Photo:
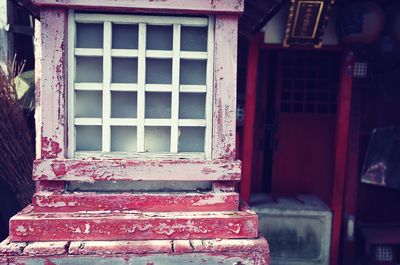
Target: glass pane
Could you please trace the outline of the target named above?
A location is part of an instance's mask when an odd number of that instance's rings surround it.
[[[150,92],[146,92],[145,95],[145,118],[171,118],[171,93]]]
[[[167,180],[149,181],[143,180],[145,181],[119,181],[115,182],[107,181],[99,181],[91,183],[70,181],[66,182],[66,191],[71,192],[182,192],[211,191],[212,187],[211,182],[201,181],[175,181]]]
[[[137,142],[137,129],[136,127],[124,126],[112,126],[111,129],[111,151],[122,152],[136,152]]]
[[[103,59],[100,57],[76,57],[76,82],[103,82]]]
[[[75,117],[80,118],[101,118],[102,116],[102,92],[100,91],[76,91],[75,94]]]
[[[180,93],[179,104],[179,118],[182,119],[204,119],[205,117],[205,110],[206,94],[202,93]]]
[[[206,73],[207,61],[203,60],[181,60],[180,65],[180,84],[193,85],[205,85],[206,83]]]
[[[118,92],[112,91],[111,94],[111,117],[114,118],[136,118],[137,116],[137,93],[135,92]]]
[[[148,25],[147,28],[147,32],[146,49],[149,50],[172,50],[173,42],[173,27],[171,26],[154,26]]]
[[[102,147],[102,127],[100,126],[76,126],[76,151],[101,151]]]
[[[203,127],[180,127],[179,130],[179,134],[178,151],[181,152],[204,152],[205,136],[205,128]]]
[[[138,47],[138,25],[113,24],[112,27],[112,48],[115,49],[137,49]]]
[[[146,59],[146,83],[149,84],[172,84],[172,59]]]
[[[184,51],[207,51],[207,28],[203,27],[192,27],[182,26],[181,31],[181,50]]]
[[[103,46],[103,24],[89,24],[77,23],[76,26],[76,47],[79,48],[102,48]]]
[[[138,63],[137,58],[112,58],[112,82],[115,83],[137,83],[137,69]]]
[[[170,127],[145,127],[145,151],[148,152],[170,152]]]

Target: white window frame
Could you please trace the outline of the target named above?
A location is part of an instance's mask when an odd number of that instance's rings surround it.
[[[70,9],[68,17],[68,157],[105,157],[138,156],[162,157],[169,156],[184,158],[199,157],[211,158],[212,138],[212,106],[213,84],[214,20],[213,16],[207,17],[153,16],[109,14],[76,13]],[[79,90],[103,91],[102,118],[74,118],[75,91]],[[75,83],[75,56],[103,57],[103,83]],[[146,58],[172,58],[172,85],[145,84],[145,76]],[[137,118],[132,119],[122,118],[111,118],[111,91],[128,91],[137,92]],[[137,84],[111,84],[111,57],[128,58],[138,58],[138,69]],[[179,92],[206,93],[205,119],[179,119]],[[151,119],[145,118],[145,95],[147,91],[154,92],[171,92],[171,119]],[[102,126],[102,152],[76,152],[76,125],[93,125]],[[145,126],[171,126],[170,153],[153,153],[145,152],[144,130]],[[179,85],[180,58],[185,59],[196,59],[207,60],[206,75],[206,85]],[[111,152],[111,125],[116,126],[137,126],[137,152],[129,153]],[[180,51],[181,26],[208,26],[207,52]],[[173,25],[173,51],[157,50],[146,50],[146,25]],[[103,49],[89,48],[76,48],[76,23],[103,23]],[[178,154],[179,127],[205,127],[204,152],[192,153],[184,152]],[[138,49],[112,49],[112,23],[125,24],[138,24]]]

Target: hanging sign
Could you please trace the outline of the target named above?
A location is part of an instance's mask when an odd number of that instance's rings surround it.
[[[291,4],[289,16],[285,35],[284,46],[286,47],[300,45],[311,45],[315,47],[321,47],[322,43],[322,37],[327,26],[330,10],[335,0],[323,1],[325,0],[291,0]]]

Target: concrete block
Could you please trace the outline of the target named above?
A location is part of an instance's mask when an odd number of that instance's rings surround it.
[[[271,264],[278,265],[329,265],[329,260],[332,214],[330,209],[319,199],[315,196],[309,195],[297,195],[290,197],[286,196],[276,196],[264,194],[256,194],[252,196],[250,204],[252,208],[259,216],[259,224],[260,232],[267,238],[270,245],[271,253]]]

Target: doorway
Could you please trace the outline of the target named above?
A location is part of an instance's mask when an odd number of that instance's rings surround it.
[[[338,90],[340,79],[340,67],[343,53],[336,51],[269,49],[263,55],[263,64],[268,64],[261,68],[261,76],[265,77],[260,90],[263,91],[260,103],[263,107],[257,118],[261,126],[257,131],[264,136],[262,162],[256,172],[261,172],[264,190],[276,194],[291,194],[304,193],[316,195],[329,206],[331,199],[331,193],[334,170],[334,147]]]

